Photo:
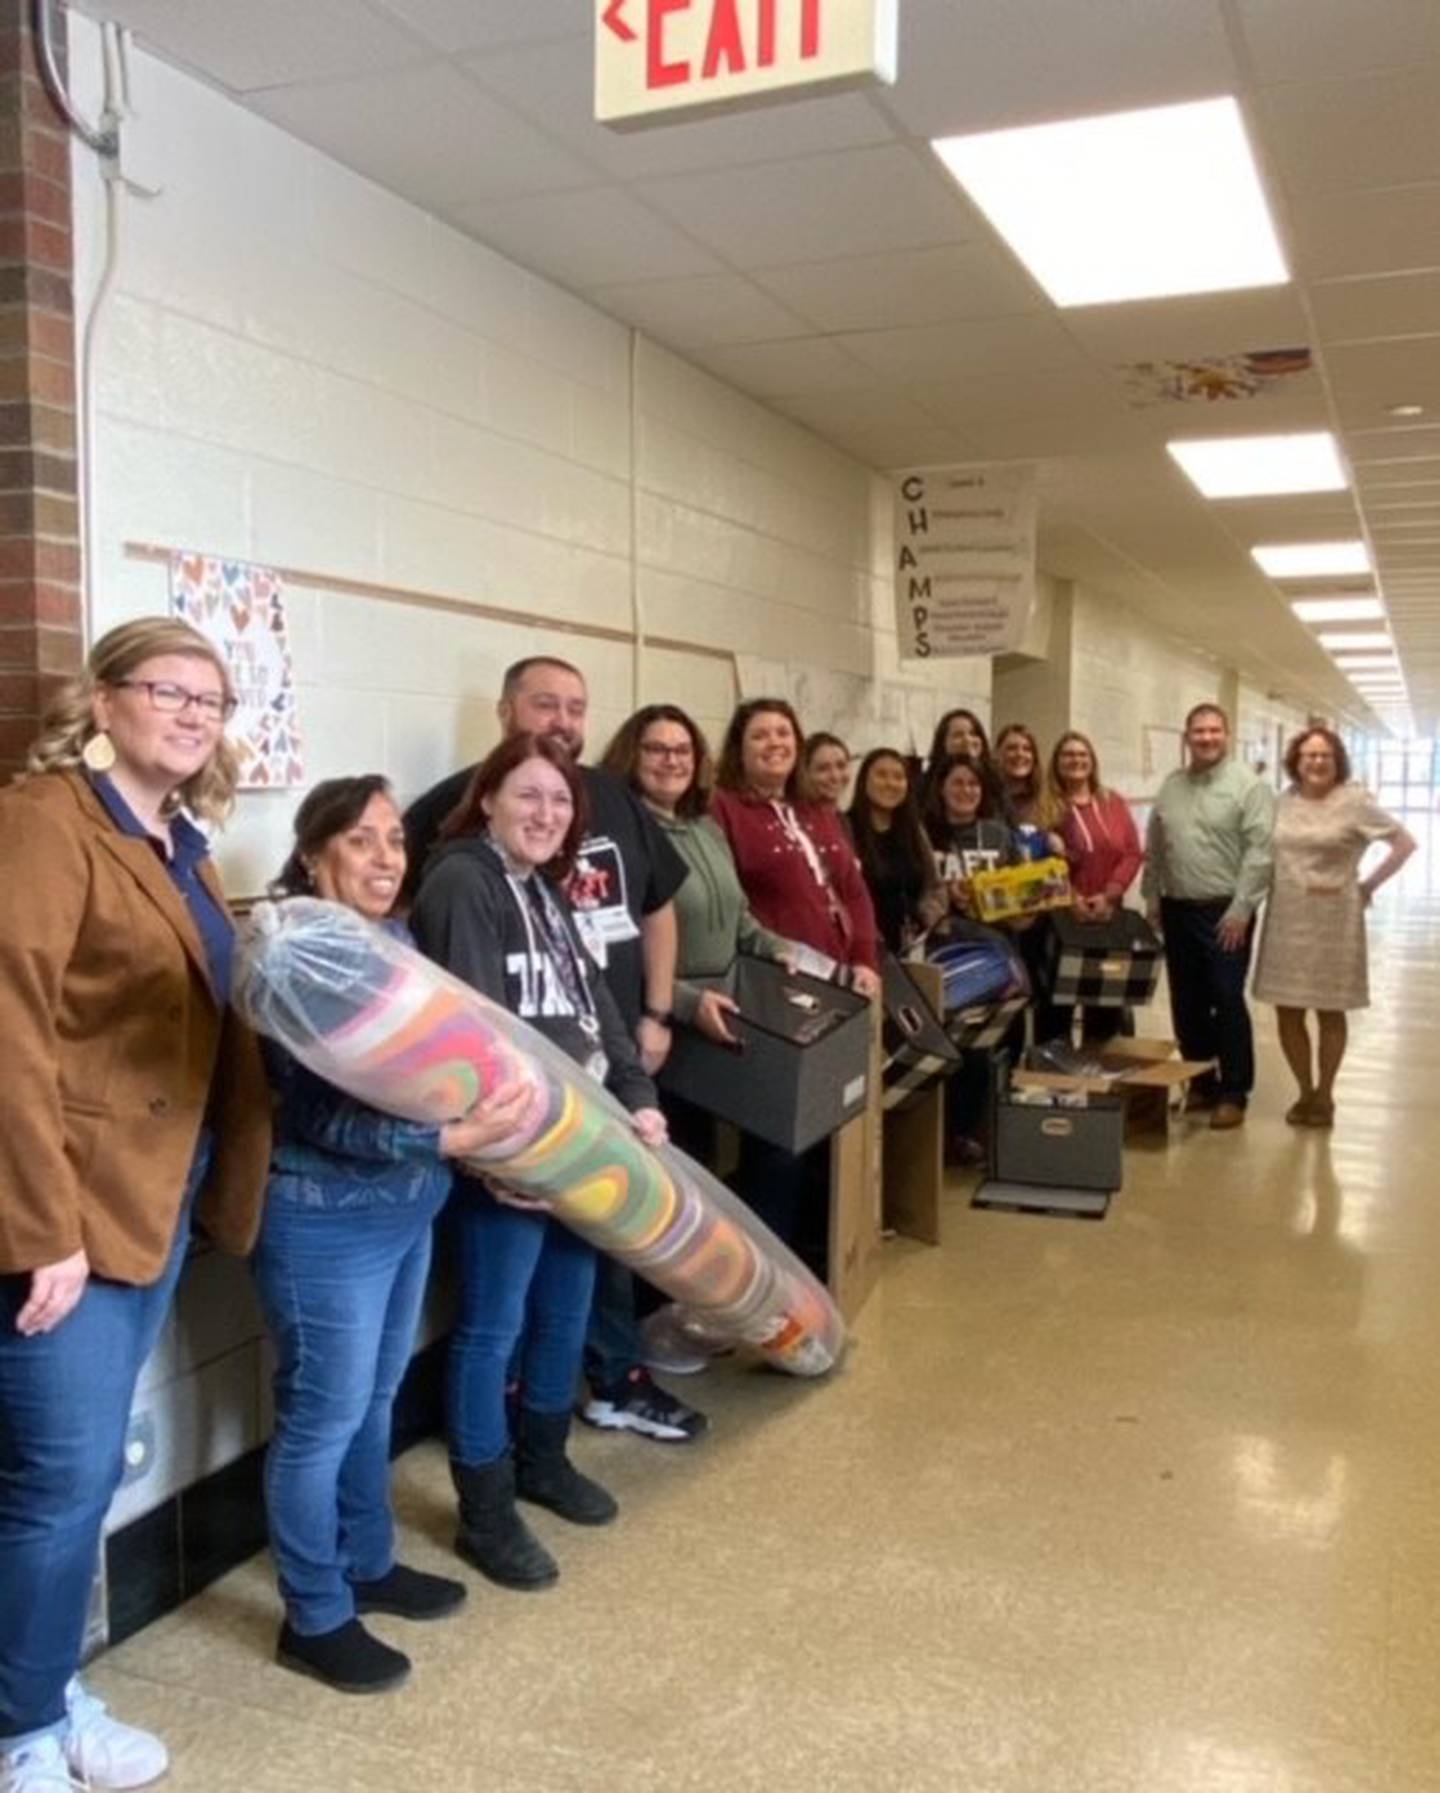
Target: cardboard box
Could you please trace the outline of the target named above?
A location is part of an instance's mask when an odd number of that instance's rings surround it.
[[[992,1152],[993,1177],[997,1182],[1111,1192],[1120,1189],[1123,1177],[1124,1102],[1115,1096],[1089,1095],[1082,1106],[1019,1103],[1001,1098],[994,1106]]]
[[[1214,1061],[1187,1061],[1176,1057],[1177,1045],[1172,1041],[1150,1038],[1118,1038],[1094,1050],[1105,1071],[1100,1077],[1075,1077],[1052,1073],[1017,1070],[1012,1077],[1013,1086],[1118,1096],[1125,1104],[1126,1131],[1128,1137],[1166,1137],[1169,1112],[1174,1093],[1213,1067]]]
[[[880,1018],[877,1004],[869,1016],[872,1071],[864,1109],[831,1139],[828,1253],[828,1281],[830,1290],[847,1322],[855,1320],[873,1290],[880,1272],[882,1240],[881,1191],[881,1145],[884,1116],[880,1099]]]
[[[687,1027],[676,1028],[673,1046],[658,1076],[659,1085],[770,1143],[799,1154],[841,1128],[865,1109],[871,1082],[871,1005],[853,992],[801,974],[791,974],[772,962],[743,956],[724,980],[710,980],[735,998],[740,1011],[733,1024],[741,1044],[729,1048]]]

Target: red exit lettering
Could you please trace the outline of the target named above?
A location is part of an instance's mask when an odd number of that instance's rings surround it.
[[[681,13],[709,14],[698,78],[707,82],[723,75],[744,73],[750,68],[774,67],[780,50],[776,0],[647,0],[646,86],[653,89],[685,85],[695,77],[694,65],[687,57],[673,55],[666,45],[667,20]],[[798,56],[802,60],[814,60],[820,55],[822,34],[822,0],[799,0]]]

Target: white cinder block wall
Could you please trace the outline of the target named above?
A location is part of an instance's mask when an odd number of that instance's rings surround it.
[[[95,340],[94,630],[167,605],[165,565],[134,557],[131,544],[184,547],[301,570],[318,580],[288,591],[309,777],[377,768],[409,795],[489,745],[499,670],[516,656],[547,646],[583,664],[593,689],[595,752],[640,696],[681,701],[718,730],[741,687],[777,682],[808,698],[807,727],[842,721],[860,745],[924,735],[947,702],[988,707],[989,665],[971,662],[898,669],[890,608],[888,506],[878,477],[801,429],[161,63],[137,54],[129,145],[159,197],[124,199],[117,268]],[[247,796],[219,851],[230,888],[253,893],[278,864],[297,793]],[[76,155],[78,302],[83,310],[99,279],[104,198],[91,156]],[[98,103],[98,31],[71,15],[77,76],[88,104]],[[665,644],[632,651],[637,609],[643,632]]]
[[[309,778],[381,769],[406,797],[479,754],[494,738],[493,704],[505,663],[541,649],[582,664],[593,691],[592,751],[598,751],[639,697],[681,701],[718,733],[738,694],[779,687],[800,699],[807,726],[842,724],[856,745],[925,743],[935,714],[952,702],[989,710],[989,664],[954,662],[899,669],[889,605],[890,518],[886,487],[872,472],[564,292],[444,226],[168,66],[136,54],[126,165],[160,194],[122,199],[117,255],[96,329],[93,365],[92,631],[169,606],[166,566],[133,548],[193,549],[305,572],[287,595]],[[128,1519],[264,1438],[267,1408],[255,1312],[239,1268],[203,1259],[187,1276],[171,1331],[148,1369],[140,1400],[152,1449],[111,1518]],[[246,795],[218,850],[229,889],[257,893],[284,856],[298,791]],[[78,327],[103,278],[105,195],[92,156],[75,153]],[[70,14],[76,95],[91,116],[100,111],[100,34]]]

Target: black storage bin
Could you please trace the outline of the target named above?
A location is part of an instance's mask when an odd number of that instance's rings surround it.
[[[943,1019],[904,962],[887,953],[882,966],[885,1017],[883,1031],[883,1105],[887,1111],[907,1106],[938,1080],[951,1074],[961,1065],[962,1053],[950,1038]]]
[[[741,1013],[730,1021],[741,1043],[729,1048],[688,1027],[676,1027],[672,1048],[657,1078],[660,1086],[769,1143],[800,1154],[843,1126],[865,1108],[868,1091],[871,1031],[868,1001],[853,992],[801,974],[792,974],[773,961],[741,957],[724,979],[702,980],[734,997]]]
[[[1162,944],[1147,920],[1137,912],[1121,908],[1104,923],[1080,921],[1072,911],[1057,911],[1051,918],[1050,965],[1050,1000],[1056,1005],[1110,1008],[1139,1007],[1152,1000],[1158,983],[1162,957]]]
[[[993,1176],[998,1182],[1113,1192],[1122,1186],[1123,1174],[1124,1103],[1116,1097],[1090,1095],[1086,1107],[1023,1103],[1001,1098],[994,1107]]]

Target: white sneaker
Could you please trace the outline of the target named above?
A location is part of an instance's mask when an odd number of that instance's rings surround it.
[[[77,1677],[67,1685],[66,1696],[70,1726],[61,1743],[70,1770],[80,1783],[101,1790],[123,1790],[143,1787],[160,1778],[169,1768],[168,1750],[158,1737],[110,1717],[102,1700],[86,1691]]]
[[[85,1787],[83,1779],[73,1779],[58,1734],[50,1733],[0,1753],[0,1793],[72,1793]]]

